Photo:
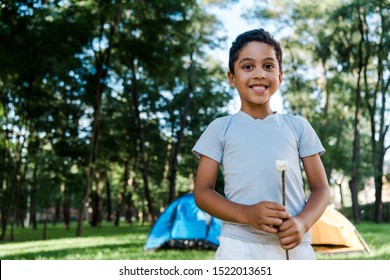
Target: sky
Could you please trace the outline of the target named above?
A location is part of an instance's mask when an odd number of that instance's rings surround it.
[[[253,6],[255,0],[241,0],[236,4],[232,4],[229,8],[221,9],[214,8],[210,11],[213,13],[220,19],[224,26],[225,30],[221,31],[227,36],[226,48],[216,52],[219,59],[225,63],[227,69],[228,54],[231,43],[238,35],[244,32],[252,29],[259,28],[258,22],[249,23],[242,18],[241,15],[243,12]],[[274,94],[271,100],[271,108],[275,111],[282,113],[283,111],[282,98],[279,91]],[[233,113],[239,110],[240,106],[240,101],[237,93],[237,95],[234,100],[231,104],[231,109],[229,110]]]

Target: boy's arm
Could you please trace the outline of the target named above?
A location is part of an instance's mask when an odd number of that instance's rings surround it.
[[[214,190],[219,167],[219,163],[214,160],[205,156],[201,156],[196,177],[195,187],[194,192],[195,200],[199,208],[213,216],[225,221],[243,224],[247,224],[262,231],[273,234],[277,233],[277,226],[281,225],[284,219],[290,217],[284,206],[273,202],[267,202],[263,201],[253,205],[245,205],[233,202],[228,200],[219,194]]]
[[[329,186],[324,167],[321,160],[319,155],[317,154],[308,157],[302,158],[302,160],[307,177],[311,192],[308,199],[304,209],[298,216],[302,218],[305,222],[305,230],[308,231],[312,226],[321,216],[325,210],[329,203],[330,195]]]
[[[301,241],[303,236],[321,216],[325,210],[329,202],[330,195],[328,183],[323,165],[319,155],[318,154],[303,158],[302,159],[303,165],[307,176],[311,191],[310,195],[304,208],[297,216],[286,221],[280,228],[279,237],[283,249],[291,249],[297,246]]]

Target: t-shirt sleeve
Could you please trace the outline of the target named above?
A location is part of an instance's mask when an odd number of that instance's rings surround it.
[[[306,119],[302,118],[300,118],[302,121],[301,126],[301,130],[299,142],[299,155],[301,158],[317,154],[321,155],[326,152],[317,134],[311,125]]]
[[[222,159],[223,153],[223,149],[221,141],[221,138],[223,126],[221,119],[216,119],[207,126],[206,130],[202,134],[191,151],[199,158],[203,155],[208,157],[220,163]]]

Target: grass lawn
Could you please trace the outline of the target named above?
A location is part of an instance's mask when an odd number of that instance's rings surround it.
[[[5,260],[80,260],[78,259],[87,260],[202,260],[213,259],[214,255],[214,251],[204,250],[166,250],[144,251],[144,246],[149,230],[149,226],[132,225],[123,225],[116,227],[110,224],[104,224],[97,228],[92,228],[87,225],[84,226],[84,230],[83,237],[75,237],[76,225],[74,224],[70,230],[66,230],[60,225],[48,227],[48,231],[47,240],[41,241],[42,229],[15,229],[15,242],[4,242],[0,243],[0,259]],[[363,237],[371,248],[371,254],[358,253],[352,254],[322,255],[318,254],[318,259],[338,259],[361,260],[390,259],[390,224],[378,224],[364,222],[356,226]]]
[[[168,250],[146,251],[144,249],[147,236],[150,229],[150,226],[130,225],[123,224],[119,227],[116,227],[111,224],[106,223],[101,226],[96,228],[91,228],[88,224],[84,225],[83,237],[75,237],[76,228],[76,224],[72,224],[71,230],[66,230],[60,225],[48,227],[47,240],[42,241],[42,229],[15,229],[15,236],[16,242],[6,242],[0,243],[0,259],[5,260],[82,260],[159,260],[163,259],[174,260],[181,260],[212,259],[214,255],[214,251],[198,250]]]

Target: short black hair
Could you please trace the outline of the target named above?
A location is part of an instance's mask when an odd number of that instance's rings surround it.
[[[254,41],[268,44],[268,45],[272,46],[275,51],[277,60],[279,65],[279,69],[282,70],[282,55],[283,55],[281,47],[278,41],[275,40],[273,36],[262,28],[254,29],[243,33],[237,36],[237,38],[233,42],[229,52],[229,69],[232,74],[234,74],[234,63],[237,59],[242,49],[249,43]]]

